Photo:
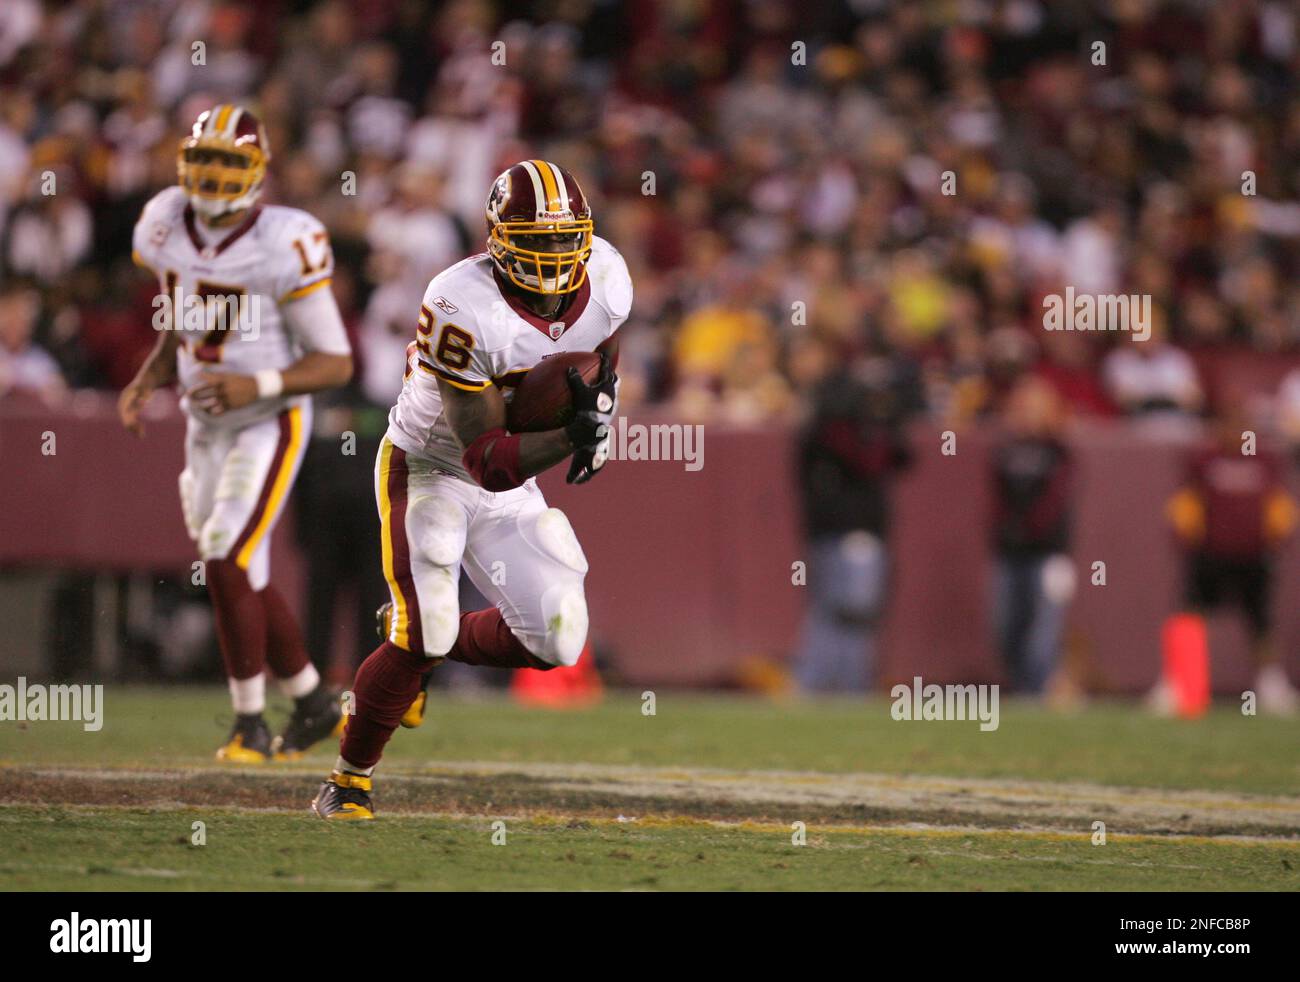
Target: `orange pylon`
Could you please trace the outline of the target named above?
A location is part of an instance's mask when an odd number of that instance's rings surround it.
[[[1210,670],[1207,627],[1204,619],[1198,615],[1185,613],[1171,616],[1162,628],[1163,666],[1164,680],[1173,695],[1176,712],[1182,718],[1197,718],[1205,713],[1210,703]]]
[[[511,682],[511,692],[516,701],[528,705],[536,705],[554,708],[575,708],[594,704],[602,698],[603,688],[589,643],[583,650],[576,664],[569,667],[558,667],[545,672],[527,668],[515,670]]]

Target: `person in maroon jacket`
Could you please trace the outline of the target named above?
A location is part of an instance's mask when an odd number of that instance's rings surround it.
[[[1167,514],[1185,552],[1185,611],[1202,620],[1210,610],[1229,604],[1237,606],[1247,619],[1257,672],[1255,690],[1261,712],[1291,713],[1297,709],[1297,696],[1278,660],[1272,636],[1273,553],[1295,526],[1296,506],[1284,486],[1282,460],[1272,452],[1254,447],[1253,433],[1235,399],[1216,424],[1213,443],[1192,453],[1184,484],[1170,500]],[[1149,697],[1156,711],[1168,711],[1172,700],[1168,685],[1163,679]]]
[[[1015,691],[1042,695],[1059,659],[1067,607],[1074,590],[1074,571],[1069,555],[1073,478],[1070,452],[1058,435],[1061,424],[1060,401],[1052,387],[1039,377],[1023,379],[1011,392],[1005,409],[1007,433],[992,452],[994,496],[993,545],[996,558],[994,616],[997,639]]]

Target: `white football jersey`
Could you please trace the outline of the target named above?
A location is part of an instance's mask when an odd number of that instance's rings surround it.
[[[479,391],[496,384],[508,402],[527,371],[547,357],[564,352],[592,351],[625,321],[632,305],[632,284],[624,259],[611,244],[595,236],[584,282],[560,316],[553,321],[535,315],[512,294],[502,291],[494,274],[494,264],[485,252],[450,267],[434,278],[425,290],[414,341],[408,348],[406,378],[397,402],[391,412],[387,438],[408,454],[434,462],[438,468],[473,483],[462,463],[463,451],[446,418],[437,382],[438,377],[463,390]]]
[[[288,329],[279,305],[328,288],[333,269],[332,251],[324,226],[308,213],[288,206],[262,205],[251,209],[244,221],[232,228],[214,229],[203,225],[188,206],[185,191],[173,186],[157,194],[144,208],[133,234],[133,254],[137,263],[157,274],[161,290],[173,299],[179,286],[183,304],[173,321],[183,337],[177,352],[178,380],[184,392],[195,386],[202,371],[250,374],[263,369],[284,370],[303,356],[303,342]],[[273,416],[308,396],[290,396],[264,400],[214,417],[183,397],[181,406],[193,419],[208,425],[236,428]],[[230,318],[219,331],[214,309],[199,308],[196,298],[238,296],[241,319]]]

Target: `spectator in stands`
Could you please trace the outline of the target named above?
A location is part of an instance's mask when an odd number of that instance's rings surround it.
[[[26,391],[51,400],[64,393],[65,384],[57,364],[53,357],[32,340],[40,307],[38,291],[14,281],[0,288],[0,396],[11,391]]]
[[[1154,310],[1149,337],[1144,341],[1130,340],[1128,335],[1122,335],[1104,362],[1103,373],[1110,397],[1129,415],[1152,417],[1188,417],[1200,411],[1203,395],[1194,362],[1187,353],[1169,342],[1162,318]]]
[[[866,692],[874,675],[876,641],[886,599],[888,571],[889,488],[898,472],[910,463],[911,451],[902,430],[908,398],[907,383],[888,358],[873,357],[851,365],[845,363],[817,386],[810,419],[799,439],[798,478],[802,489],[804,522],[808,545],[808,603],[795,668],[798,683],[805,692]]]
[[[805,394],[791,350],[791,303],[804,302],[807,330],[838,353],[861,352],[860,324],[892,322],[900,343],[926,364],[935,416],[971,416],[996,409],[981,376],[994,364],[979,355],[991,331],[1022,322],[1045,290],[1148,292],[1172,320],[1178,345],[1281,351],[1296,347],[1293,241],[1300,226],[1300,185],[1288,164],[1300,147],[1293,76],[1297,14],[1284,4],[1230,4],[1209,33],[1187,34],[1176,4],[1134,4],[1125,11],[1125,56],[1103,74],[1061,54],[1085,46],[1089,23],[1064,5],[1026,2],[1030,17],[1001,17],[998,5],[944,6],[925,15],[902,3],[846,4],[795,20],[781,5],[650,7],[604,3],[516,8],[496,0],[440,5],[305,0],[299,4],[199,3],[142,7],[131,0],[11,1],[0,6],[0,273],[35,277],[50,309],[89,264],[108,282],[127,258],[131,222],[148,196],[174,179],[174,126],[212,98],[249,100],[268,122],[277,162],[271,174],[275,199],[307,209],[325,221],[340,261],[360,270],[391,235],[381,227],[407,204],[396,186],[413,173],[445,191],[429,228],[444,241],[443,216],[452,215],[468,234],[455,249],[480,249],[482,189],[508,160],[549,154],[583,175],[608,234],[631,264],[639,298],[623,344],[657,354],[645,395],[711,416],[744,420],[792,418]],[[1176,348],[1118,344],[1105,366],[1105,387],[1129,415],[1185,417],[1200,407],[1195,374]],[[1104,339],[1071,346],[1065,334],[1043,340],[1053,383],[1080,412],[1105,413],[1093,351]],[[120,291],[99,301],[109,319],[132,316]],[[100,357],[76,383],[106,386],[111,380]],[[54,201],[31,191],[46,169],[59,177]],[[790,65],[790,40],[808,41],[808,68]],[[1257,194],[1242,195],[1242,170],[1258,174]],[[355,193],[340,193],[340,175],[351,174]],[[194,38],[206,41],[197,65]]]
[[[76,267],[89,253],[92,245],[93,223],[91,211],[77,195],[73,172],[60,167],[31,174],[28,197],[8,215],[3,262],[14,273],[32,278],[44,285],[53,286],[72,274]]]
[[[24,196],[27,189],[29,169],[32,155],[30,141],[36,118],[36,104],[31,95],[11,88],[0,89],[0,242],[4,242],[8,216],[11,210]],[[0,44],[3,44],[3,31],[0,31]],[[5,264],[0,255],[0,269]]]
[[[1115,407],[1108,396],[1096,369],[1097,354],[1092,343],[1086,334],[1067,331],[1054,331],[1042,333],[1043,357],[1035,369],[1036,374],[1052,385],[1068,410],[1078,415],[1103,416],[1115,415]]]
[[[1061,439],[1062,411],[1056,391],[1044,380],[1029,375],[1016,385],[1006,402],[1004,415],[1006,434],[992,451],[994,514],[992,525],[995,568],[994,622],[999,648],[1014,691],[1042,695],[1060,659],[1065,616],[1074,589],[1075,573],[1069,554],[1072,504],[1074,484],[1070,452]]]

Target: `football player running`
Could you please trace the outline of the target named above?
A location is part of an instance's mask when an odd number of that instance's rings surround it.
[[[270,148],[259,118],[240,106],[223,104],[201,113],[178,154],[179,185],[162,191],[147,203],[133,233],[135,262],[156,273],[161,289],[153,325],[160,331],[153,351],[119,399],[119,416],[128,430],[142,436],[141,412],[155,390],[178,383],[186,416],[185,466],[179,480],[183,519],[202,559],[235,714],[233,729],[216,756],[228,762],[257,763],[270,757],[291,758],[337,729],[340,708],[307,656],[299,628],[283,597],[270,582],[270,541],[300,466],[311,430],[311,393],[345,385],[352,373],[351,350],[330,286],[333,260],[326,230],[313,216],[293,208],[259,204]],[[266,667],[295,705],[286,729],[273,739],[264,717]]]
[[[444,270],[427,287],[408,355],[406,378],[376,462],[376,491],[382,526],[382,560],[392,602],[388,637],[360,666],[353,686],[354,700],[334,769],[311,804],[322,819],[373,819],[371,775],[392,732],[423,698],[423,679],[430,665],[446,658],[474,665],[546,670],[576,664],[586,642],[588,617],[583,585],[588,563],[564,513],[547,505],[534,477],[570,456],[568,483],[584,483],[598,473],[606,461],[618,381],[606,354],[593,385],[569,369],[574,418],[565,429],[511,434],[506,428],[507,403],[526,372],[552,353],[596,351],[629,316],[633,291],[626,264],[614,247],[594,235],[590,209],[574,176],[546,160],[527,160],[510,167],[493,182],[487,202],[487,251]],[[458,580],[462,568],[493,607],[462,613],[458,606]]]

